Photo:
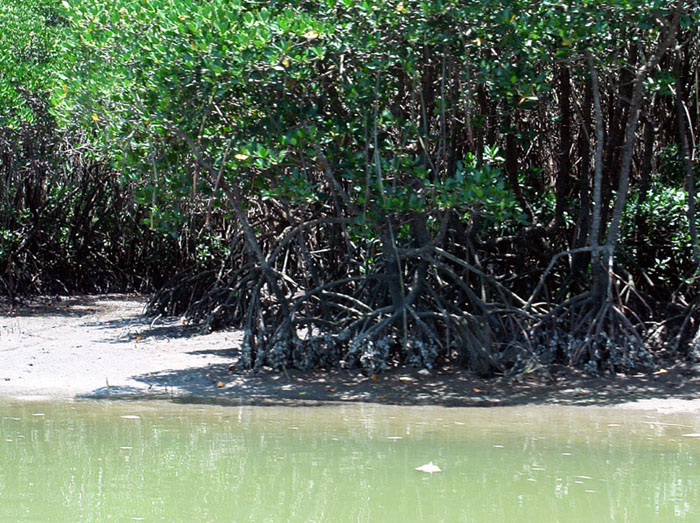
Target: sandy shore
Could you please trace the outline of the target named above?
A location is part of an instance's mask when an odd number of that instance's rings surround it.
[[[166,370],[174,372],[230,362],[231,358],[227,353],[239,345],[239,335],[235,332],[220,332],[198,337],[195,330],[184,325],[176,319],[156,320],[143,316],[145,298],[120,295],[73,297],[26,307],[9,314],[6,310],[0,317],[0,394],[18,396],[71,397],[118,393],[144,393],[155,385],[147,379]]]
[[[375,377],[367,377],[356,371],[320,371],[308,374],[291,371],[286,374],[267,372],[255,374],[235,368],[241,335],[237,330],[202,334],[176,318],[154,319],[143,316],[145,298],[122,295],[73,297],[36,303],[12,312],[0,309],[0,396],[28,399],[123,398],[172,398],[179,401],[216,402],[242,404],[297,404],[358,401],[379,403],[485,407],[502,405],[551,404],[609,406],[667,411],[700,412],[700,374],[690,366],[678,365],[645,375],[593,378],[563,367],[553,369],[556,383],[536,377],[520,381],[482,380],[458,367],[430,372],[407,368],[396,369]]]

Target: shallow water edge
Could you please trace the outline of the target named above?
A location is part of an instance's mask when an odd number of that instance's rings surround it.
[[[131,520],[344,521],[434,520],[441,521],[638,521],[661,520],[696,521],[700,515],[700,416],[696,413],[664,413],[596,407],[532,406],[494,408],[407,407],[357,403],[314,407],[269,406],[265,407],[182,404],[169,401],[0,401],[0,518],[7,520]],[[432,475],[415,469],[432,462],[442,470]]]

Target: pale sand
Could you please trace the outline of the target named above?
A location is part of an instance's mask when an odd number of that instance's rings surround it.
[[[235,368],[242,334],[233,330],[202,334],[177,318],[148,318],[143,315],[146,298],[124,295],[73,297],[36,303],[13,312],[0,310],[0,396],[27,399],[117,398],[171,398],[182,401],[258,404],[311,404],[353,401],[408,405],[489,406],[534,404],[547,405],[556,404],[653,410],[667,412],[700,412],[700,375],[695,367],[680,364],[645,375],[595,378],[564,367],[553,368],[557,384],[533,376],[523,381],[483,380],[455,366],[431,372],[403,367],[375,376],[365,376],[357,370],[319,370],[309,373],[295,371],[250,373]]]
[[[232,357],[226,357],[226,349],[236,348],[240,341],[239,332],[219,332],[198,336],[192,328],[173,318],[154,320],[143,316],[145,298],[120,295],[65,298],[49,305],[37,305],[20,309],[10,316],[6,310],[0,317],[0,396],[67,397],[114,392],[145,393],[153,384],[146,381],[148,377],[166,370],[175,371],[212,365],[231,361]]]

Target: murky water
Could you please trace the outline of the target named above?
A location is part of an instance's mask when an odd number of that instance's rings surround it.
[[[228,407],[126,402],[32,403],[0,401],[0,521],[154,520],[191,521],[700,521],[700,414],[667,415],[619,410],[538,407],[475,409],[418,408],[353,405],[333,407]],[[414,469],[431,461],[444,471],[431,475]]]

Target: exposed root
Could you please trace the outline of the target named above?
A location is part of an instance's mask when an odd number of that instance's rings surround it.
[[[400,249],[392,241],[363,243],[353,239],[352,221],[333,217],[304,220],[300,215],[283,219],[266,222],[255,215],[271,215],[260,203],[250,221],[263,229],[257,241],[267,268],[263,268],[241,241],[221,267],[192,275],[184,273],[175,276],[154,298],[148,308],[151,314],[180,314],[208,329],[231,325],[244,329],[244,339],[240,365],[251,369],[272,368],[281,371],[291,368],[358,367],[370,376],[398,363],[431,369],[447,361],[456,361],[482,376],[539,372],[546,376],[546,366],[556,362],[582,367],[590,372],[627,372],[652,368],[653,361],[647,340],[646,324],[629,305],[630,300],[644,301],[631,286],[614,279],[608,299],[596,301],[591,292],[570,293],[558,282],[556,292],[549,292],[548,283],[565,258],[590,251],[586,248],[556,254],[543,273],[534,276],[520,294],[485,270],[478,259],[468,260],[469,248],[452,243],[449,250],[437,243],[446,228],[442,228],[435,240],[407,241]],[[542,298],[556,294],[567,298],[557,304]],[[688,319],[688,329],[697,325]],[[574,286],[574,277],[565,280]]]

